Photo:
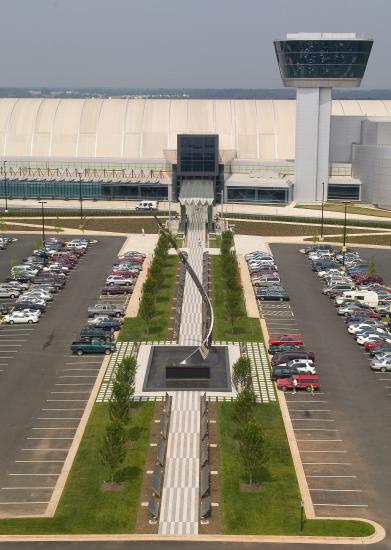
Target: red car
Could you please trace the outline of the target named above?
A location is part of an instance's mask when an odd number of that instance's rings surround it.
[[[351,316],[361,316],[363,317],[377,319],[381,319],[382,316],[380,314],[373,311],[369,309],[359,308],[352,310]]]
[[[383,284],[383,279],[381,276],[377,275],[371,275],[373,276],[367,275],[356,275],[354,278],[357,284],[364,285],[368,284],[375,283]]]
[[[383,345],[387,343],[386,340],[378,339],[380,340],[378,340],[371,342],[366,342],[364,345],[365,350],[368,352],[377,347]]]
[[[133,291],[131,286],[119,285],[111,285],[106,287],[105,287],[101,290],[101,294],[104,295],[118,295],[129,294]]]
[[[304,345],[304,342],[301,335],[299,334],[283,334],[276,338],[270,338],[269,341],[269,346],[272,345],[281,345],[285,343],[290,343],[296,345]]]
[[[111,275],[119,275],[127,277],[133,278],[137,276],[137,273],[136,273],[132,271],[121,269],[119,270],[113,269],[111,273]]]
[[[281,379],[277,379],[277,388],[285,392],[293,389],[293,379],[296,379],[298,383],[297,382],[296,390],[302,390],[311,391],[311,385],[315,391],[320,391],[320,380],[319,376],[315,375],[302,375],[294,375],[289,378]]]

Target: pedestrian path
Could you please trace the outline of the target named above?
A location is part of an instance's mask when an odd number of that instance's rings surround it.
[[[247,342],[245,345],[247,354],[250,359],[251,365],[253,388],[259,402],[265,403],[274,402],[276,401],[276,397],[274,385],[270,378],[270,368],[264,344],[261,342]]]
[[[185,282],[179,338],[179,345],[197,346],[201,344],[202,338],[202,298],[198,289],[188,273],[187,272]],[[187,207],[188,217],[188,226],[186,240],[186,244],[188,251],[188,262],[193,269],[200,282],[202,281],[203,271],[203,248],[205,241],[205,236],[207,215],[207,211],[206,207],[192,205]]]
[[[200,393],[196,391],[180,391],[173,393],[173,398],[166,458],[159,526],[159,534],[166,535],[191,535],[198,534],[199,501],[199,475],[200,461],[199,457],[200,439]]]
[[[97,397],[96,402],[100,403],[109,401],[111,396],[114,377],[115,372],[118,366],[125,357],[132,355],[137,355],[139,345],[134,342],[129,342],[117,342],[116,345],[117,350],[112,354]]]

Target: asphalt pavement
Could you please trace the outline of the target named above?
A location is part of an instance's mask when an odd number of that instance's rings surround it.
[[[123,242],[122,238],[101,237],[89,250],[69,276],[65,288],[57,294],[37,325],[1,325],[0,330],[0,402],[0,451],[0,515],[41,514],[46,509],[103,359],[102,355],[73,356],[70,351],[70,345],[87,321],[87,307],[96,303],[107,274]],[[19,241],[11,246],[6,252],[19,260],[32,251],[34,239],[29,237],[21,237]],[[4,278],[10,270],[8,265],[4,273],[0,273]]]
[[[299,253],[300,245],[271,245],[279,269],[282,282],[291,297],[290,305],[295,319],[295,329],[303,335],[307,349],[315,352],[317,369],[321,379],[321,393],[312,398],[304,392],[287,396],[297,440],[309,439],[310,444],[304,442],[300,449],[306,472],[313,499],[319,506],[315,507],[317,515],[322,515],[329,509],[326,505],[335,504],[334,512],[340,510],[342,514],[370,518],[381,523],[388,532],[391,528],[391,471],[389,466],[391,451],[391,377],[386,375],[380,376],[370,370],[367,356],[347,332],[343,318],[338,316],[332,301],[321,294],[321,283],[311,270],[310,263],[303,254]],[[390,251],[362,249],[362,256],[369,258],[374,257],[379,274],[383,275],[386,282],[391,283],[391,270]],[[321,446],[320,439],[328,440],[328,446]],[[344,485],[336,485],[336,479],[343,480]]]

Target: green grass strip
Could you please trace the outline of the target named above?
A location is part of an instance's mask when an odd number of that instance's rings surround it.
[[[102,533],[132,533],[135,528],[141,486],[149,438],[149,433],[154,411],[154,403],[143,403],[135,405],[140,408],[137,413],[132,414],[128,432],[133,445],[127,451],[126,459],[119,472],[118,477],[125,484],[121,492],[102,492],[100,488],[102,483],[108,476],[99,459],[100,448],[108,417],[107,404],[95,404],[58,508],[54,518],[8,519],[0,520],[0,534],[21,534]]]
[[[171,305],[171,301],[175,290],[177,269],[179,259],[177,255],[167,256],[166,264],[161,273],[161,283],[156,294],[156,314],[149,324],[149,332],[147,329],[145,322],[138,317],[125,319],[120,331],[118,341],[133,341],[137,342],[148,341],[163,341],[167,340],[167,334],[170,321]]]
[[[305,520],[303,532],[300,532],[300,504],[301,498],[284,426],[278,403],[257,405],[255,414],[263,429],[266,446],[267,460],[260,468],[255,477],[261,484],[261,491],[256,493],[240,492],[240,483],[247,480],[238,460],[236,434],[238,427],[233,415],[234,403],[218,403],[218,426],[220,434],[221,509],[223,534],[284,535],[367,536],[375,531],[369,523],[352,520]]]

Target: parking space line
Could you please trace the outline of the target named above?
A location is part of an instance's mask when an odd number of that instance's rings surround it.
[[[77,428],[73,427],[33,427],[30,429],[35,430],[74,430]]]
[[[49,473],[45,474],[41,473],[9,473],[6,475],[11,476],[51,476],[55,476],[57,477],[61,474],[57,473]]]
[[[310,478],[355,478],[358,476],[352,475],[308,475],[305,477]]]
[[[96,375],[63,375],[58,378],[95,378]]]
[[[55,386],[81,386],[79,385],[86,386],[90,386],[93,384],[90,382],[78,382],[76,383],[56,383]]]
[[[323,409],[290,409],[289,412],[332,412],[331,410]]]
[[[327,493],[362,493],[362,490],[360,489],[310,489],[310,491],[317,492],[315,491],[322,493],[320,492]]]
[[[348,451],[344,450],[300,450],[300,452],[311,453],[345,453]]]
[[[54,489],[56,488],[54,484],[53,487],[2,487],[1,490],[4,491],[45,491],[50,489]]]
[[[65,365],[69,365],[86,364],[101,364],[101,362],[87,361],[83,362],[69,362],[65,363]],[[68,370],[70,370],[69,368]]]
[[[344,462],[304,462],[301,464],[306,465],[339,465],[348,466],[352,466],[352,463]]]
[[[51,441],[64,440],[73,441],[73,437],[25,437],[30,441],[35,440],[42,441],[43,439],[46,441]]]
[[[39,504],[47,504],[50,502],[48,501],[21,501],[19,502],[16,501],[12,502],[0,502],[0,505],[21,505],[30,504],[34,505]]]
[[[292,421],[311,421],[328,422],[335,422],[335,420],[331,419],[310,418],[291,418]]]
[[[43,408],[42,411],[84,411],[84,408]]]
[[[45,401],[50,402],[85,402],[88,400],[84,399],[48,399]]]
[[[49,393],[54,394],[75,394],[86,393],[90,393],[91,390],[81,390],[75,391],[77,390],[72,390],[70,391],[53,391]]]
[[[47,460],[16,460],[15,463],[62,463],[65,461]]]
[[[25,452],[28,451],[34,451],[32,452],[39,451],[50,451],[48,452],[57,451],[68,452],[69,450],[70,449],[66,449],[48,448],[23,448],[20,450]]]
[[[313,503],[314,506],[318,506],[335,507],[368,507],[368,505],[366,504],[336,504],[318,503]]]
[[[341,442],[344,440],[340,439],[296,439],[297,442]]]
[[[334,429],[318,428],[294,428],[293,427],[294,431],[322,431],[335,432],[339,431],[338,429]]]
[[[0,341],[0,345],[2,345],[2,342],[25,342],[28,340],[24,339],[1,339]],[[1,334],[0,336],[1,338]]]

